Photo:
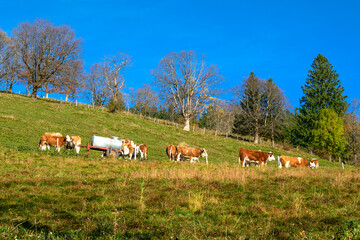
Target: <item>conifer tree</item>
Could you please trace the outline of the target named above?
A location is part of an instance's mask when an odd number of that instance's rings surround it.
[[[313,140],[312,131],[315,127],[315,122],[319,120],[320,110],[327,108],[333,109],[340,117],[343,116],[348,106],[346,100],[347,96],[343,95],[344,89],[341,85],[338,75],[329,62],[323,55],[319,54],[314,60],[311,66],[312,68],[308,73],[308,77],[305,84],[302,88],[304,95],[300,100],[300,107],[296,112],[296,124],[292,140],[293,144],[306,147],[310,146]]]

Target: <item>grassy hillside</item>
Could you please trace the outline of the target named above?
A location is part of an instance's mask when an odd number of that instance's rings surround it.
[[[213,163],[218,163],[227,162],[230,164],[234,164],[238,162],[237,151],[239,147],[246,147],[252,149],[267,151],[273,150],[276,156],[280,153],[277,149],[271,149],[267,147],[255,146],[250,143],[200,133],[186,132],[179,128],[158,124],[148,120],[142,119],[137,116],[122,114],[112,114],[107,112],[100,108],[95,109],[84,107],[76,107],[73,103],[72,105],[41,99],[36,100],[23,96],[0,93],[0,100],[1,104],[0,115],[0,122],[1,130],[0,141],[1,145],[9,147],[14,147],[18,149],[37,149],[37,145],[39,141],[41,134],[45,132],[59,132],[69,135],[78,135],[82,137],[83,144],[89,142],[92,136],[96,135],[108,137],[114,136],[130,139],[139,144],[144,143],[148,145],[150,160],[166,160],[165,148],[169,144],[186,144],[191,146],[204,147],[207,149],[209,156],[209,161]],[[83,149],[82,155],[87,150]],[[101,156],[98,151],[97,156]]]
[[[247,143],[200,133],[185,132],[174,127],[162,125],[130,115],[110,114],[105,111],[39,99],[35,100],[22,96],[0,93],[0,239],[172,239],[314,239],[360,239],[360,213],[360,170],[354,167],[342,170],[339,164],[320,161],[320,169],[277,169],[275,161],[263,168],[242,168],[237,165],[237,148],[242,147],[267,151],[273,150],[276,156],[282,154],[308,157],[303,153],[264,148]],[[114,159],[100,159],[100,152],[92,152],[89,157],[84,157],[86,150],[82,148],[80,156],[70,152],[55,153],[53,149],[49,152],[40,152],[37,146],[41,133],[51,131],[81,136],[84,143],[90,140],[92,135],[113,136],[132,139],[137,143],[146,143],[149,148],[149,161]],[[207,148],[210,165],[168,162],[164,148],[170,143],[176,144],[180,143]]]

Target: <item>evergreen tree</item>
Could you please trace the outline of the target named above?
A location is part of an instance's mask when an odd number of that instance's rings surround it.
[[[254,143],[257,144],[259,143],[260,134],[263,124],[265,114],[264,109],[264,80],[260,79],[252,72],[251,72],[249,77],[245,79],[241,86],[237,86],[233,91],[235,96],[238,107],[240,111],[235,117],[233,132],[242,134],[247,133],[251,133],[254,137]]]
[[[259,143],[260,136],[266,136],[272,139],[272,143],[274,146],[275,137],[281,136],[280,129],[281,131],[282,119],[286,106],[286,101],[283,92],[275,83],[272,79],[264,80],[258,78],[252,71],[250,75],[240,86],[236,86],[233,91],[235,98],[235,105],[238,109],[238,110],[234,117],[233,132],[245,135],[250,134],[254,136],[254,142],[255,144]]]
[[[328,155],[330,162],[333,155],[339,157],[343,153],[345,149],[346,143],[344,135],[344,125],[343,121],[333,109],[326,108],[320,111],[319,120],[316,121],[314,130],[312,130],[313,140],[312,144],[316,148],[319,153],[323,154]]]
[[[315,122],[319,120],[319,115],[321,110],[327,108],[333,109],[340,117],[344,115],[348,105],[346,101],[347,96],[343,95],[344,89],[341,85],[338,75],[329,62],[327,58],[319,54],[314,60],[311,66],[312,68],[308,73],[308,77],[305,84],[302,88],[304,95],[300,100],[300,108],[296,110],[296,125],[294,129],[293,139],[292,140],[293,144],[308,147],[313,141],[312,131],[315,127]]]

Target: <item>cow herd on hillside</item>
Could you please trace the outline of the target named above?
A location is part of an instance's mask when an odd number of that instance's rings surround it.
[[[72,136],[66,135],[65,137],[60,133],[43,133],[39,143],[39,150],[50,150],[50,146],[56,147],[56,151],[60,152],[60,150],[63,146],[66,149],[74,149],[77,154],[79,153],[81,145],[81,138],[78,136]],[[199,162],[199,158],[202,157],[206,159],[206,164],[208,164],[208,154],[205,148],[199,148],[183,146],[176,146],[171,144],[166,147],[166,153],[170,161],[181,161],[190,160],[190,163]],[[275,157],[272,152],[268,152],[256,151],[243,148],[239,148],[238,152],[239,158],[239,164],[243,167],[248,167],[253,165],[258,166],[266,166],[268,161],[274,161]],[[120,151],[116,151],[116,156],[122,156],[129,159],[136,159],[138,155],[142,159],[148,159],[148,150],[146,145],[144,144],[137,145],[132,141],[128,139],[122,139],[122,147]],[[285,167],[286,168],[292,167],[297,168],[319,168],[319,163],[317,159],[307,159],[299,157],[291,157],[281,155],[283,156],[278,156],[278,164],[279,168]],[[106,155],[104,152],[102,156]]]

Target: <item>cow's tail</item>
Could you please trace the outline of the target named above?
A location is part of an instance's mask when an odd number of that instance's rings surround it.
[[[280,156],[278,156],[278,164],[279,168],[282,168],[282,165],[280,160]]]

